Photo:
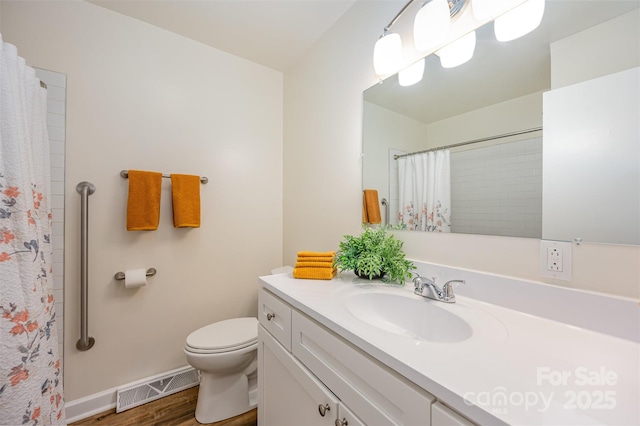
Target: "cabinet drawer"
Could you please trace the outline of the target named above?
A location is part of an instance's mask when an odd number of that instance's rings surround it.
[[[401,425],[429,425],[431,406],[435,398],[425,391],[337,336],[332,334],[322,326],[297,311],[292,311],[292,351],[297,358],[334,393],[339,396],[340,400],[365,424],[374,425],[386,424]]]
[[[263,288],[260,288],[258,298],[258,319],[260,323],[281,344],[290,352],[291,350],[291,308],[286,304],[274,296]]]
[[[431,424],[434,426],[475,426],[475,424],[451,409],[439,402],[433,403],[432,409]]]

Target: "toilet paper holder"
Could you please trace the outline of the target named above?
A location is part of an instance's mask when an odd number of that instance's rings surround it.
[[[146,277],[153,276],[157,273],[157,270],[154,268],[150,268],[146,270]],[[124,280],[125,278],[125,272],[117,272],[114,277],[115,277],[116,280]]]

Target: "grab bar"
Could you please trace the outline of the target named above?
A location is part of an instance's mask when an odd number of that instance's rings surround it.
[[[92,348],[95,343],[95,339],[88,336],[88,197],[95,192],[95,186],[89,182],[80,182],[76,187],[76,191],[81,194],[81,272],[80,270],[81,280],[80,299],[81,305],[81,336],[76,345],[76,348],[81,351],[86,351]]]
[[[386,199],[387,198],[382,198],[381,203],[384,207],[385,205],[385,213],[384,226],[388,226],[389,222],[389,205]]]

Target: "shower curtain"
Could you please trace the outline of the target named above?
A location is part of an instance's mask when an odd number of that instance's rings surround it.
[[[450,150],[440,150],[424,153],[416,154],[398,159],[399,204],[398,221],[406,226],[406,229],[427,232],[450,232],[451,203],[450,186]]]
[[[0,35],[0,425],[65,424],[61,365],[59,355],[53,291],[52,265],[49,147],[46,126],[46,90],[41,87],[33,69],[25,65],[24,59],[18,56],[16,47],[3,42]]]

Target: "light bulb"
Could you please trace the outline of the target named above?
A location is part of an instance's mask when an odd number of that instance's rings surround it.
[[[447,68],[452,68],[460,65],[466,62],[472,58],[475,49],[476,41],[476,33],[473,31],[435,52],[440,58],[442,67]]]
[[[416,50],[421,51],[426,51],[436,46],[445,40],[450,26],[450,13],[447,0],[434,0],[425,4],[418,12],[415,17],[414,24],[414,42]]]
[[[397,71],[400,65],[402,58],[402,47],[400,35],[396,33],[388,33],[379,38],[374,47],[374,69],[377,75],[384,75],[393,73]]]
[[[410,86],[420,81],[423,77],[425,65],[425,60],[423,57],[422,59],[410,65],[399,72],[398,75],[399,84],[402,86]]]
[[[496,19],[494,23],[494,29],[497,40],[502,41],[508,41],[516,39],[532,31],[539,26],[543,16],[545,7],[545,0],[530,0],[520,5]]]

